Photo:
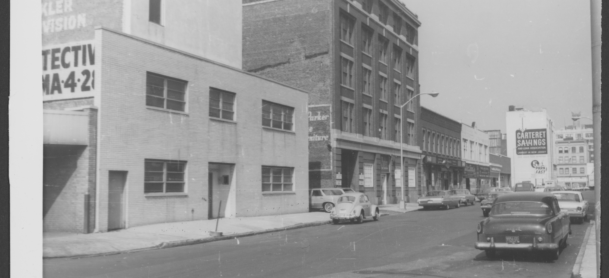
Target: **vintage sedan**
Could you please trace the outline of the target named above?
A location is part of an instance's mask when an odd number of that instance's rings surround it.
[[[424,208],[422,209],[435,208],[440,208],[449,209],[452,207],[460,207],[460,198],[452,194],[447,190],[440,191],[431,191],[426,193],[424,197],[418,199],[418,204]]]
[[[500,194],[493,204],[489,217],[479,223],[477,227],[477,241],[474,248],[485,251],[487,257],[492,258],[496,255],[496,250],[517,250],[546,252],[553,261],[559,257],[561,249],[566,246],[567,236],[571,233],[570,220],[566,213],[561,211],[556,197],[550,193],[522,193]]]
[[[456,189],[449,192],[455,197],[453,198],[458,198],[459,200],[460,205],[474,205],[476,197],[470,193],[470,191],[466,189]]]
[[[380,211],[377,205],[371,203],[366,195],[362,193],[357,192],[353,193],[346,193],[339,197],[336,205],[330,213],[330,217],[332,220],[333,224],[338,224],[342,220],[347,220],[358,223],[362,223],[364,219],[370,218],[376,221],[380,219]]]
[[[512,191],[499,191],[491,193],[486,199],[485,199],[481,201],[480,206],[484,217],[488,217],[493,204],[495,200],[499,195],[512,193],[510,192]]]
[[[584,199],[581,192],[573,191],[553,191],[552,194],[554,194],[558,200],[559,206],[561,210],[568,214],[572,220],[577,220],[580,224],[589,219],[587,214],[588,208],[588,201]]]
[[[321,189],[312,189],[310,195],[310,209],[322,209],[326,211],[326,212],[330,212],[335,205],[339,197],[344,194],[344,191],[339,188],[327,188]]]

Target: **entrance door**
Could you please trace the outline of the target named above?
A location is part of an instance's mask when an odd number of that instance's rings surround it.
[[[213,163],[209,163],[208,186],[208,198],[210,199],[209,203],[208,216],[209,219],[216,218],[224,218],[227,213],[229,215],[235,211],[230,211],[230,209],[234,208],[234,203],[229,205],[229,195],[231,191],[231,184],[233,180],[233,168],[232,164]]]
[[[123,171],[110,171],[109,174],[108,213],[108,230],[125,229],[124,203],[124,191],[126,180],[127,172]]]
[[[210,172],[208,174],[208,218],[211,219],[213,218],[213,204],[214,206],[213,197],[213,174],[214,173]]]
[[[388,204],[387,196],[388,182],[389,178],[389,174],[385,174],[384,173],[383,178],[382,191],[383,189],[382,204],[384,205]]]

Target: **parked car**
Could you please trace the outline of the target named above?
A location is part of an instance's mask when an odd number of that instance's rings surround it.
[[[337,188],[340,189],[344,192],[342,193],[356,193],[356,191],[351,188]]]
[[[537,186],[534,188],[534,192],[544,192],[545,188],[545,186]]]
[[[455,198],[459,198],[459,201],[461,205],[473,205],[475,202],[475,196],[471,194],[469,190],[465,189],[454,189],[456,190],[451,190],[450,192]]]
[[[562,247],[565,247],[568,236],[571,232],[570,225],[570,219],[565,212],[561,212],[556,196],[550,193],[518,192],[514,193],[499,195],[493,204],[489,217],[479,223],[477,227],[477,241],[474,248],[485,251],[488,258],[493,258],[498,250],[510,250],[537,251],[546,252],[552,260],[558,259]]]
[[[490,194],[489,197],[480,202],[480,206],[484,217],[488,217],[493,204],[496,199],[499,195],[512,193],[510,192],[512,191],[498,191]]]
[[[333,224],[338,224],[342,220],[349,220],[352,222],[362,223],[364,219],[369,217],[375,221],[378,221],[380,217],[380,212],[378,207],[370,202],[367,196],[362,193],[357,192],[353,193],[346,193],[339,197],[336,206],[331,210],[330,214]]]
[[[523,181],[525,182],[516,183],[514,190],[514,192],[520,192],[525,191],[529,192],[530,191],[534,191],[535,185],[534,187],[533,183],[527,181]]]
[[[570,189],[566,188],[565,189],[565,190],[570,191],[583,191],[587,190],[587,187],[582,187],[582,186],[578,184],[579,185],[572,185]]]
[[[560,209],[569,215],[572,220],[577,220],[580,224],[588,220],[588,214],[587,216],[588,206],[589,206],[588,201],[584,199],[581,192],[573,191],[553,191],[552,194],[554,194],[558,201]]]
[[[335,205],[338,197],[344,194],[343,190],[339,188],[322,188],[318,189],[312,189],[310,195],[310,209],[322,209],[326,211],[326,212],[330,212]]]
[[[431,191],[426,193],[424,197],[418,199],[418,204],[424,208],[422,209],[435,208],[440,208],[449,209],[452,207],[460,207],[460,199],[458,196],[451,194],[451,192],[447,190],[442,190],[440,191]]]
[[[476,199],[477,197],[479,201],[485,200],[484,199],[488,198],[489,195],[495,192],[512,192],[512,189],[509,187],[490,187],[484,189],[477,194],[476,195]]]
[[[558,186],[551,186],[549,187],[545,187],[543,192],[547,192],[560,191],[564,191],[565,189],[564,187]]]

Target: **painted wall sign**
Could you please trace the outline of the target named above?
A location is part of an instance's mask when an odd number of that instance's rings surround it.
[[[42,84],[43,100],[48,100],[78,98],[93,96],[95,85],[95,44],[91,41],[77,42],[63,45],[51,46],[42,49]]]
[[[318,105],[308,106],[309,128],[309,170],[328,170],[332,169],[331,164],[331,134],[330,136],[331,128],[330,124],[331,108],[329,105],[317,106]]]
[[[464,173],[464,177],[467,178],[476,178],[477,176],[477,165],[467,163],[465,164]]]
[[[538,174],[543,174],[547,171],[547,167],[544,165],[543,166],[543,162],[539,162],[538,160],[535,160],[531,161],[531,167],[535,169],[535,173]]]
[[[490,178],[490,167],[486,166],[482,166],[479,165],[477,166],[478,170],[478,177],[481,178]]]
[[[516,151],[517,155],[528,155],[543,154],[547,154],[547,129],[532,129],[524,130],[517,130],[515,136],[516,134]]]

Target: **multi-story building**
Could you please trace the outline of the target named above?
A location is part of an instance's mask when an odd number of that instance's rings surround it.
[[[558,129],[554,130],[554,142],[569,141],[583,141],[587,144],[586,148],[588,152],[588,163],[594,163],[594,150],[593,129],[592,125],[583,125],[575,124],[573,125],[566,126],[562,129]]]
[[[489,134],[489,141],[490,143],[489,150],[491,154],[502,155],[507,155],[505,146],[504,141],[505,143],[505,133],[502,133],[501,130],[487,130],[486,133]]]
[[[489,156],[489,160],[491,164],[491,186],[506,187],[510,187],[511,183],[511,158],[500,154],[494,154],[490,153]]]
[[[186,221],[222,217],[265,215],[308,212],[308,169],[307,110],[308,94],[304,91],[242,71],[241,66],[241,18],[242,4],[240,0],[206,1],[185,0],[173,6],[161,0],[91,1],[85,0],[51,1],[43,0],[43,42],[44,172],[44,231],[99,232],[161,222]]]
[[[414,13],[398,0],[306,0],[286,0],[268,1],[244,0],[243,12],[244,16],[243,68],[248,71],[287,83],[310,92],[309,104],[310,136],[309,180],[311,187],[351,187],[367,194],[375,204],[395,203],[403,199],[401,193],[403,187],[410,202],[417,199],[421,186],[421,151],[417,141],[417,133],[419,122],[419,98],[414,98],[419,92],[417,30],[421,24]],[[400,161],[401,147],[404,151],[404,161]],[[400,171],[402,162],[405,167],[404,174]]]
[[[532,109],[516,108],[510,105],[506,114],[507,154],[511,158],[512,186],[523,181],[529,181],[537,185],[541,185],[548,181],[552,181],[556,179],[553,164],[554,143],[553,145],[553,122],[549,117],[545,109]]]
[[[466,124],[461,124],[461,159],[465,162],[465,166],[461,184],[475,194],[485,188],[491,187],[491,183],[492,179],[491,174],[491,164],[489,158],[489,135],[485,132],[476,128],[474,122],[471,126]],[[499,165],[494,166],[499,167]]]
[[[423,187],[424,191],[437,190],[446,190],[452,188],[462,188],[461,181],[463,174],[464,164],[461,158],[461,123],[442,115],[427,108],[421,107],[420,125],[421,129],[419,136],[424,157],[423,170],[423,177],[422,181],[425,186]]]
[[[589,155],[587,142],[584,140],[563,140],[555,142],[554,160],[554,164],[557,172],[556,179],[558,182],[566,185],[573,185],[588,186],[588,168]]]

